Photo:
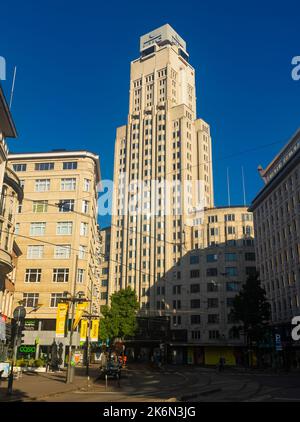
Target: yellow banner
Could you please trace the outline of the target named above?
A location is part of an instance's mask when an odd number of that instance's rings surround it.
[[[90,341],[92,342],[96,342],[98,341],[99,333],[99,320],[93,320],[90,322],[92,322],[90,334]]]
[[[81,343],[82,341],[86,341],[88,325],[88,320],[83,320],[81,321],[80,338]]]
[[[86,310],[88,303],[89,302],[81,302],[83,303],[78,303],[76,307],[75,318],[74,317],[73,329],[76,329],[80,321],[84,311]]]
[[[68,310],[68,304],[66,303],[58,303],[57,309],[56,328],[56,337],[64,337],[65,335],[66,318]]]

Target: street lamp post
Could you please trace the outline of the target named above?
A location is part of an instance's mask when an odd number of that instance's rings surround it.
[[[68,361],[67,372],[66,383],[71,383],[73,380],[72,362],[73,346],[73,337],[74,329],[73,325],[75,309],[75,304],[78,303],[86,302],[88,300],[83,297],[84,296],[84,292],[77,292],[77,294],[69,298],[64,299],[64,301],[70,302],[72,305],[71,320],[70,334],[69,343],[69,356]]]
[[[88,322],[87,334],[86,341],[86,375],[88,378],[89,380],[89,362],[90,352],[89,348],[90,338],[90,328],[91,320],[89,317]]]
[[[73,374],[71,373],[72,349],[73,329],[73,324],[75,308],[75,302],[77,275],[78,259],[78,255],[76,255],[75,264],[75,272],[74,279],[73,292],[73,296],[70,300],[70,303],[72,303],[71,324],[70,331],[69,348],[69,352],[68,363],[67,372],[66,383],[71,383],[73,378],[72,376]]]
[[[21,327],[22,323],[25,319],[26,313],[25,307],[22,305],[17,307],[14,311],[13,316],[16,322],[15,325],[15,330],[13,340],[13,354],[12,358],[11,369],[8,379],[8,384],[7,395],[11,395],[13,391],[13,372],[14,364],[16,360],[17,356],[17,352],[18,342],[20,338],[21,332]]]
[[[71,383],[73,380],[72,359],[73,350],[73,337],[74,329],[73,325],[75,309],[75,304],[78,303],[86,302],[90,301],[82,296],[84,296],[84,292],[80,291],[75,295],[69,298],[64,299],[64,301],[68,301],[72,304],[71,321],[70,333],[69,344],[69,357],[68,361],[67,372],[66,383]]]
[[[71,304],[72,302],[71,324],[70,330],[69,347],[69,354],[68,361],[67,374],[66,383],[71,383],[73,379],[72,366],[71,368],[72,360],[72,350],[73,344],[72,346],[73,334],[73,323],[74,319],[75,303],[75,297],[73,297],[70,302]]]
[[[86,340],[86,374],[88,378],[89,376],[89,368],[90,350],[90,336],[91,326],[91,322],[93,318],[100,318],[100,315],[94,315],[85,311],[84,310],[84,314],[86,314],[84,317],[88,320],[88,324]]]

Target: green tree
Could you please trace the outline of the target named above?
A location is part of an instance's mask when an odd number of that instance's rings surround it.
[[[257,273],[254,275],[250,275],[238,295],[236,295],[233,301],[233,308],[230,317],[237,321],[241,322],[242,326],[234,328],[243,331],[246,337],[248,347],[250,347],[253,342],[258,342],[264,338],[269,325],[270,315],[270,305],[266,297],[266,292],[262,287]]]
[[[124,339],[129,336],[133,336],[137,328],[137,313],[139,306],[135,292],[129,287],[112,294],[110,306],[103,307],[102,312],[103,316],[100,320],[100,336],[101,340],[109,339],[112,341],[116,338],[120,338]]]

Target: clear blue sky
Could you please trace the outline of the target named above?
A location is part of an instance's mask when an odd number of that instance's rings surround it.
[[[44,151],[55,148],[88,149],[100,154],[102,178],[112,178],[115,128],[126,123],[128,108],[129,70],[130,61],[139,56],[139,36],[168,22],[186,41],[191,63],[196,70],[198,116],[210,123],[213,138],[214,178],[216,205],[227,205],[226,168],[229,167],[231,183],[231,203],[242,203],[241,165],[245,167],[247,202],[251,201],[263,184],[257,174],[257,164],[266,165],[300,125],[300,83],[291,79],[292,57],[300,55],[299,28],[300,3],[295,1],[182,1],[121,1],[105,2],[93,0],[54,0],[48,1],[16,0],[1,3],[1,25],[0,56],[4,56],[7,62],[8,78],[3,84],[4,91],[9,94],[14,64],[18,67],[14,101],[12,110],[19,135],[18,140],[9,140],[10,150],[15,152],[32,151]],[[106,226],[110,219],[104,218],[101,223]],[[260,148],[275,141],[276,145]],[[228,159],[229,154],[241,152]]]

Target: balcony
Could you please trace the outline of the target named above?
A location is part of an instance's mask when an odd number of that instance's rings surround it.
[[[144,111],[145,114],[152,114],[152,106],[149,106],[145,108]]]
[[[2,157],[2,160],[5,161],[8,154],[9,153],[7,144],[6,143],[4,139],[1,139],[1,134],[0,136],[0,157]]]
[[[160,101],[157,105],[157,109],[160,110],[165,109],[166,104],[165,103],[164,101]]]
[[[11,168],[7,167],[5,171],[4,178],[4,184],[8,186],[11,189],[17,194],[17,198],[19,202],[22,202],[23,198],[23,190],[20,184],[20,180],[16,174]],[[4,205],[5,198],[1,197],[1,209],[2,207],[3,209]],[[3,216],[4,214],[4,210],[2,214]]]
[[[13,246],[8,246],[13,244],[12,238],[14,229],[13,224],[14,217],[13,213],[17,206],[17,202],[21,202],[23,198],[23,190],[21,187],[19,179],[13,170],[7,167],[5,171],[3,185],[4,183],[2,194],[0,198],[0,215],[1,229],[0,233],[1,237],[0,256],[0,276],[2,277],[12,271],[13,267],[12,260],[13,250]],[[11,201],[7,201],[7,197],[15,198]],[[10,204],[7,208],[7,202]]]
[[[1,248],[0,251],[0,277],[2,277],[11,272],[13,268],[12,259],[11,255],[5,250]]]

